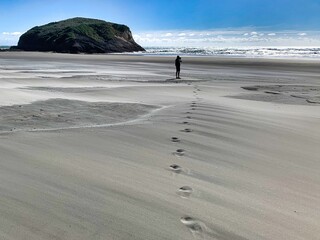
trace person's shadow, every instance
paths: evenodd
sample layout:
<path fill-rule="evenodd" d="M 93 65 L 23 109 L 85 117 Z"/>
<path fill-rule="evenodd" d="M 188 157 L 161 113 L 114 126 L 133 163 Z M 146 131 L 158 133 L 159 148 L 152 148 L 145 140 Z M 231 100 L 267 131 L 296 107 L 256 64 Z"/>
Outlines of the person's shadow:
<path fill-rule="evenodd" d="M 179 83 L 182 81 L 178 81 L 181 79 L 171 78 L 169 79 L 167 79 L 163 82 L 168 83 Z"/>

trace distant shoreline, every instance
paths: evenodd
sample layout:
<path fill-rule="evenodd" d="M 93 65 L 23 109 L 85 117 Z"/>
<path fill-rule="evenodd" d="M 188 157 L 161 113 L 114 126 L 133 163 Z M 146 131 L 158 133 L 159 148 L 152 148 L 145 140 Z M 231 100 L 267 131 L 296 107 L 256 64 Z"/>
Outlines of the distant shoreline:
<path fill-rule="evenodd" d="M 0 50 L 10 50 L 10 47 L 12 46 L 0 46 Z"/>
<path fill-rule="evenodd" d="M 111 53 L 107 53 L 105 54 L 124 55 L 132 55 L 155 56 L 173 56 L 180 55 L 184 57 L 214 57 L 239 58 L 274 59 L 303 59 L 320 60 L 320 47 L 248 47 L 236 48 L 232 47 L 228 48 L 200 47 L 145 47 L 146 51 L 142 52 L 133 52 Z M 22 52 L 15 46 L 0 46 L 0 52 Z"/>

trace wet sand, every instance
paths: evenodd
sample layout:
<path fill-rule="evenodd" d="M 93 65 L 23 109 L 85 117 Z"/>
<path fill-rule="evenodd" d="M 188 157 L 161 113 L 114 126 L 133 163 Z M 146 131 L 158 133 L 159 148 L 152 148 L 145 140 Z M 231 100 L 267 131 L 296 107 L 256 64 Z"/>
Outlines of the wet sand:
<path fill-rule="evenodd" d="M 174 80 L 174 58 L 114 55 L 70 55 L 46 53 L 0 53 L 0 236 L 4 239 L 248 239 L 317 239 L 319 231 L 320 177 L 319 147 L 320 137 L 320 103 L 318 105 L 320 68 L 317 61 L 188 57 L 183 58 L 181 81 Z"/>

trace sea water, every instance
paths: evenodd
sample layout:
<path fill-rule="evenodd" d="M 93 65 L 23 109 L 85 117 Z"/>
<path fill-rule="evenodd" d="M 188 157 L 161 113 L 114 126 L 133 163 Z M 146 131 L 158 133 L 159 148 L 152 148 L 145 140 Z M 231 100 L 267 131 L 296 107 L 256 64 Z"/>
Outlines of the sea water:
<path fill-rule="evenodd" d="M 176 55 L 189 56 L 218 56 L 227 57 L 225 56 L 234 57 L 246 57 L 253 58 L 251 57 L 272 58 L 299 58 L 320 59 L 320 47 L 258 47 L 236 48 L 225 48 L 203 47 L 145 47 L 146 51 L 144 52 L 140 52 L 128 53 L 131 54 L 156 55 L 165 55 L 172 56 Z M 0 46 L 0 50 L 8 50 L 11 46 Z"/>
<path fill-rule="evenodd" d="M 256 57 L 287 58 L 320 58 L 320 47 L 286 47 L 263 47 L 241 48 L 222 48 L 200 47 L 145 47 L 146 51 L 141 53 L 145 55 L 173 55 L 196 56 L 219 56 L 242 57 Z"/>
<path fill-rule="evenodd" d="M 9 46 L 1 46 L 0 44 L 0 50 L 7 50 L 11 47 Z"/>

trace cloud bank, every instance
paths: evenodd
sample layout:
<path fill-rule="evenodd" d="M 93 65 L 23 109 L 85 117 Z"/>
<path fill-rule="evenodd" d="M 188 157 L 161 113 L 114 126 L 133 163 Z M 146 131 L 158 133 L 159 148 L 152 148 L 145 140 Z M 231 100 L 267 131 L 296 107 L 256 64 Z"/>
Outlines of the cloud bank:
<path fill-rule="evenodd" d="M 19 38 L 22 34 L 22 33 L 17 31 L 15 32 L 4 32 L 0 33 L 0 45 L 7 46 L 17 45 Z"/>
<path fill-rule="evenodd" d="M 175 47 L 251 47 L 309 47 L 320 47 L 320 31 L 313 31 L 307 32 L 303 31 L 264 31 L 241 29 L 228 29 L 226 30 L 208 30 L 198 31 L 186 30 L 143 32 L 138 32 L 134 34 L 134 40 L 141 45 L 147 47 L 152 47 L 157 46 L 162 47 L 166 47 L 170 46 Z"/>

